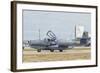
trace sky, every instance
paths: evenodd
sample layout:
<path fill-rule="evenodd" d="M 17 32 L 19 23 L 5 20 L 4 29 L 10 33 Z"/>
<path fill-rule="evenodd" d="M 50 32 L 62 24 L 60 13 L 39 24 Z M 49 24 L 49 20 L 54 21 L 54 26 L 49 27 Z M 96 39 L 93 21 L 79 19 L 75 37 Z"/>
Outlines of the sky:
<path fill-rule="evenodd" d="M 62 11 L 64 12 L 59 11 L 55 12 L 56 11 L 48 11 L 32 10 L 23 10 L 23 22 L 22 20 L 23 27 L 22 32 L 23 30 L 23 40 L 35 40 L 39 39 L 39 29 L 40 31 L 40 39 L 43 39 L 47 37 L 46 34 L 50 29 L 51 31 L 56 34 L 57 39 L 70 40 L 74 39 L 75 37 L 75 25 L 79 25 L 80 24 L 84 26 L 85 31 L 89 31 L 87 32 L 91 33 L 91 14 L 89 13 L 81 13 L 77 12 L 79 13 L 73 12 L 66 12 Z"/>

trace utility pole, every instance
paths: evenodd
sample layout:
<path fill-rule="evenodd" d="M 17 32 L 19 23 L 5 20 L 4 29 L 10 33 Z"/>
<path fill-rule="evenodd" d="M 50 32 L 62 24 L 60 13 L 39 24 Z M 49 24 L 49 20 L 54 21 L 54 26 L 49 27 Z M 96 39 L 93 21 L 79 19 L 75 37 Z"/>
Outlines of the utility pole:
<path fill-rule="evenodd" d="M 40 28 L 39 31 L 39 40 L 41 40 L 40 35 Z"/>

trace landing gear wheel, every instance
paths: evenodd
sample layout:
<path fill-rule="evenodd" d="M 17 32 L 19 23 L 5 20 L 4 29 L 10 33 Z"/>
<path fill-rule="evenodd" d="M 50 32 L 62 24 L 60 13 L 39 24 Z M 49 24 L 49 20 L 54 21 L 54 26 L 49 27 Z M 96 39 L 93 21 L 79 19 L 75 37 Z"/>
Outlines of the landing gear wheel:
<path fill-rule="evenodd" d="M 54 52 L 54 50 L 52 49 L 49 51 Z"/>
<path fill-rule="evenodd" d="M 63 52 L 63 50 L 58 50 L 61 52 Z"/>
<path fill-rule="evenodd" d="M 37 52 L 41 52 L 41 49 L 38 49 Z"/>

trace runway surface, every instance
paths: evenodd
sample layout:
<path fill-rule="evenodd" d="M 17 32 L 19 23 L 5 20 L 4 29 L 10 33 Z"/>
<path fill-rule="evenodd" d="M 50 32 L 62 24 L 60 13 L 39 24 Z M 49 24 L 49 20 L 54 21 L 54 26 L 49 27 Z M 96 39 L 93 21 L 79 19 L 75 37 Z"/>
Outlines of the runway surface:
<path fill-rule="evenodd" d="M 78 48 L 72 48 L 74 49 L 64 50 L 62 51 L 64 52 L 59 52 L 59 50 L 54 50 L 54 52 L 50 52 L 50 50 L 43 50 L 40 52 L 35 51 L 37 50 L 29 49 L 24 49 L 23 52 L 23 62 L 38 62 L 51 61 L 58 61 L 71 60 L 80 60 L 78 59 L 82 60 L 87 59 L 91 59 L 91 52 L 90 48 L 84 48 L 86 49 Z"/>

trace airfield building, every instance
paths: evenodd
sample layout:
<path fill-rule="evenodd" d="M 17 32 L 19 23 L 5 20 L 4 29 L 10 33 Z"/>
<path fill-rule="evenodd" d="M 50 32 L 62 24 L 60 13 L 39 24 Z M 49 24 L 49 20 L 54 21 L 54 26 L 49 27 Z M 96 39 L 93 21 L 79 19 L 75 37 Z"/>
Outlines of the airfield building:
<path fill-rule="evenodd" d="M 88 32 L 84 30 L 84 26 L 82 25 L 76 25 L 75 28 L 75 42 L 82 44 L 81 45 L 85 43 L 87 43 L 87 44 L 90 43 L 91 39 L 89 32 Z M 89 45 L 90 45 L 91 44 L 89 44 Z"/>

